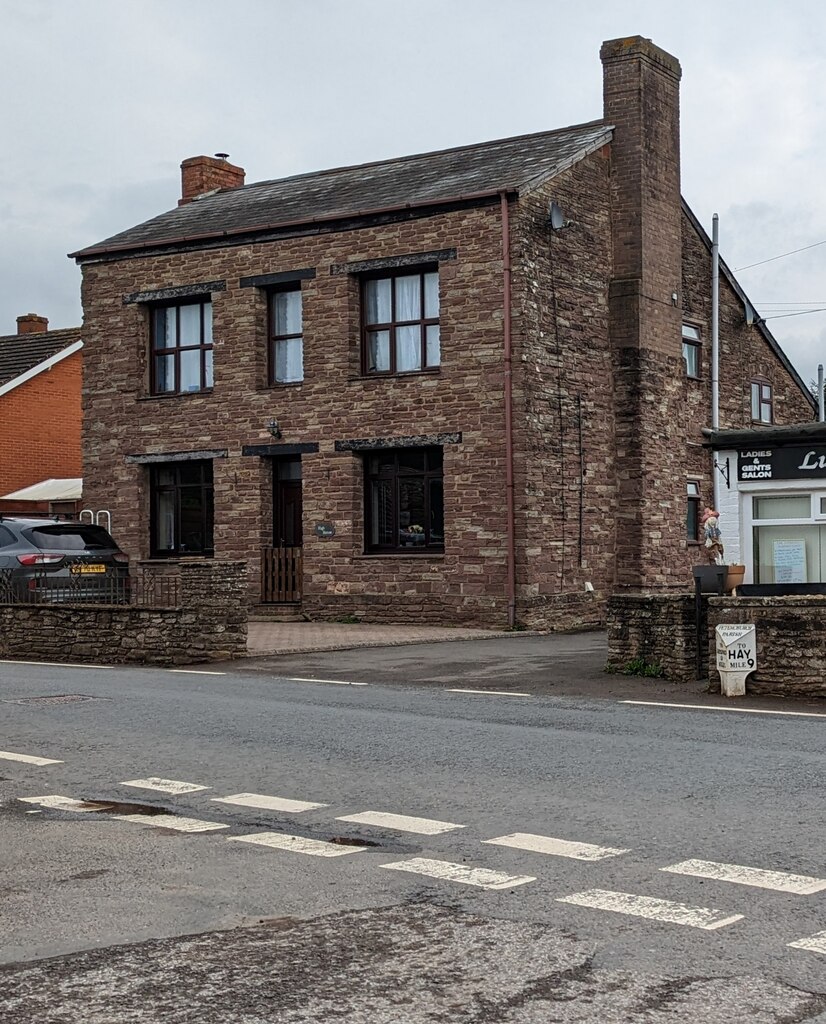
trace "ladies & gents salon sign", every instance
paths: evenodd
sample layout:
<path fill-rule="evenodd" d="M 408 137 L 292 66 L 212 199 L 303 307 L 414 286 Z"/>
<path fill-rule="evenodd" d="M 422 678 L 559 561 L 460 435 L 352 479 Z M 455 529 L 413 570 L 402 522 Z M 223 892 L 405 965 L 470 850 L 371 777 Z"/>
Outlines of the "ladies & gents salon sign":
<path fill-rule="evenodd" d="M 738 459 L 738 480 L 742 481 L 781 480 L 826 477 L 826 446 L 807 446 L 801 445 L 740 451 Z"/>

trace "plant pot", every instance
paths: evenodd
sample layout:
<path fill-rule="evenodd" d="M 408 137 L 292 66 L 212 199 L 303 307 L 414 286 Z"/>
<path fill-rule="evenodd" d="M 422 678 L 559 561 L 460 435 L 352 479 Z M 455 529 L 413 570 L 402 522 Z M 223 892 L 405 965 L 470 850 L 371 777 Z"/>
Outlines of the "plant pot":
<path fill-rule="evenodd" d="M 724 586 L 724 592 L 730 593 L 743 583 L 746 569 L 745 565 L 735 564 L 731 564 L 726 567 L 726 574 Z"/>

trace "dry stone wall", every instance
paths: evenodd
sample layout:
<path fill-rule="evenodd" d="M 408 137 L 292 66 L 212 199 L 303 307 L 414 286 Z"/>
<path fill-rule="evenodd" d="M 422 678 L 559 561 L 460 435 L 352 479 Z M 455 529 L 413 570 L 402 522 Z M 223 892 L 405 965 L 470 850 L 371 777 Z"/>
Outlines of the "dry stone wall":
<path fill-rule="evenodd" d="M 247 617 L 245 598 L 246 564 L 242 562 L 205 561 L 180 564 L 180 608 L 88 605 L 63 606 L 0 605 L 0 657 L 116 664 L 130 663 L 166 665 L 218 661 L 246 655 Z"/>

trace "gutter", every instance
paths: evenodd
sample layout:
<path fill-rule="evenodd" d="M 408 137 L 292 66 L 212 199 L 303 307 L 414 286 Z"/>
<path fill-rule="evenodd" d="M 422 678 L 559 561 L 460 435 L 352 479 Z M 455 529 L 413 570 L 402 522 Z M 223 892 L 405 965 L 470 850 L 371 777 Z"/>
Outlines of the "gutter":
<path fill-rule="evenodd" d="M 504 400 L 506 467 L 507 566 L 507 582 L 506 586 L 508 625 L 512 629 L 516 624 L 515 531 L 514 468 L 512 366 L 511 287 L 510 233 L 509 222 L 508 194 L 503 190 L 500 194 L 502 226 L 503 280 L 504 379 Z"/>
<path fill-rule="evenodd" d="M 16 377 L 0 386 L 0 398 L 17 387 L 25 383 L 41 373 L 48 370 L 81 349 L 83 345 L 83 341 L 77 341 Z"/>

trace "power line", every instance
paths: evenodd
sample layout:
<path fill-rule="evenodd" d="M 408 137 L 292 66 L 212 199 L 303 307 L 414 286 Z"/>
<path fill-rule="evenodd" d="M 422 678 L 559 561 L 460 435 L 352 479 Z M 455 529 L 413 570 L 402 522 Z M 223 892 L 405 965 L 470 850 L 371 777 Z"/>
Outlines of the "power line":
<path fill-rule="evenodd" d="M 744 270 L 758 266 L 816 247 L 826 244 L 826 239 L 791 251 L 739 268 L 735 268 L 734 272 L 738 273 Z"/>
<path fill-rule="evenodd" d="M 760 317 L 759 319 L 764 322 L 767 320 L 798 316 L 817 312 L 826 311 L 826 306 L 814 309 L 804 310 L 796 312 L 777 314 L 767 317 Z"/>

